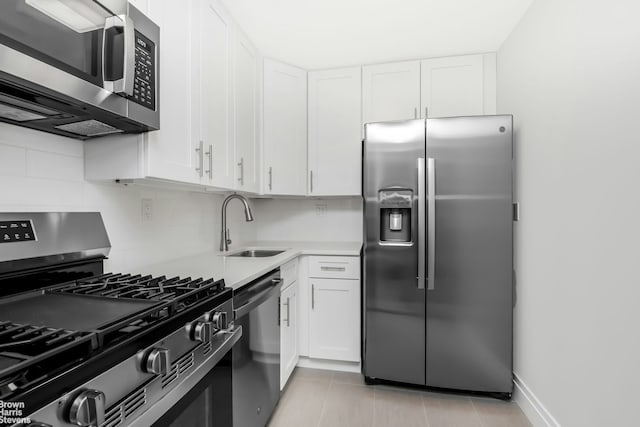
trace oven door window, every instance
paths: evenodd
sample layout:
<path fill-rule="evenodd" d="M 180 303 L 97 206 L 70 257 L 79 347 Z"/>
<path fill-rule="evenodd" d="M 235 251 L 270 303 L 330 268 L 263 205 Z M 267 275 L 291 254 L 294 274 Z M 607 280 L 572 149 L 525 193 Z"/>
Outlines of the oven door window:
<path fill-rule="evenodd" d="M 153 427 L 232 427 L 233 422 L 232 411 L 232 349 L 224 357 L 221 361 L 190 390 L 185 390 L 184 396 L 157 421 L 153 425 Z"/>
<path fill-rule="evenodd" d="M 105 20 L 114 14 L 96 1 L 78 2 L 66 0 L 1 0 L 0 5 L 0 43 L 34 58 L 99 86 L 103 86 L 103 35 Z"/>

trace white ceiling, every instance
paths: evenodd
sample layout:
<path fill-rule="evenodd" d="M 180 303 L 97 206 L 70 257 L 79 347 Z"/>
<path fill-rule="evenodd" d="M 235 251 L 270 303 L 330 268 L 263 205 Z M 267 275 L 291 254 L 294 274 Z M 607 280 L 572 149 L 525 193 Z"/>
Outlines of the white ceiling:
<path fill-rule="evenodd" d="M 307 69 L 316 69 L 402 60 L 496 51 L 516 25 L 533 0 L 222 0 L 229 11 L 262 53 L 267 56 Z"/>

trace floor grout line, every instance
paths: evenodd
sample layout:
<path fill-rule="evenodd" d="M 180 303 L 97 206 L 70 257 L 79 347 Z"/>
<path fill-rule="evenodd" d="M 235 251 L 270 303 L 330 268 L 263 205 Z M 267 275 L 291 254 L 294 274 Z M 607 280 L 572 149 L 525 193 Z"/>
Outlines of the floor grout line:
<path fill-rule="evenodd" d="M 480 423 L 481 427 L 486 427 L 484 422 L 473 400 L 474 399 L 468 398 L 475 413 Z"/>
<path fill-rule="evenodd" d="M 332 372 L 332 376 L 326 389 L 321 408 L 319 417 L 316 424 L 316 427 L 319 427 L 321 423 L 325 408 L 326 404 L 333 381 L 333 377 L 334 375 Z"/>

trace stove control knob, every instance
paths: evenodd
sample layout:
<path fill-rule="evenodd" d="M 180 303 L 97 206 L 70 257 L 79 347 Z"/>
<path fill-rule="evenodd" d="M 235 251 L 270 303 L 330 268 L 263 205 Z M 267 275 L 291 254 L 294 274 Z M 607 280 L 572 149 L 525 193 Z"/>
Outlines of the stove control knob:
<path fill-rule="evenodd" d="M 105 422 L 105 394 L 97 390 L 90 390 L 86 389 L 77 394 L 71 404 L 68 416 L 68 421 L 73 424 L 85 427 L 97 427 Z"/>
<path fill-rule="evenodd" d="M 143 360 L 143 370 L 147 373 L 158 375 L 164 375 L 168 373 L 170 364 L 170 357 L 168 349 L 158 348 L 154 348 L 149 352 Z"/>
<path fill-rule="evenodd" d="M 206 343 L 210 342 L 211 338 L 212 331 L 210 322 L 196 321 L 188 326 L 190 340 Z"/>
<path fill-rule="evenodd" d="M 208 320 L 212 322 L 215 329 L 220 330 L 227 329 L 228 327 L 227 316 L 227 312 L 211 312 L 207 314 Z"/>

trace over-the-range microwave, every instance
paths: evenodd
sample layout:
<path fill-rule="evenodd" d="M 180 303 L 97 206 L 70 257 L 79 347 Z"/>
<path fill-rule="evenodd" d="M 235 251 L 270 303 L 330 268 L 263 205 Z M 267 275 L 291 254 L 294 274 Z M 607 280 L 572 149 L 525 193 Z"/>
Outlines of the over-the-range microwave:
<path fill-rule="evenodd" d="M 159 27 L 126 0 L 1 0 L 0 5 L 0 121 L 69 137 L 83 139 L 117 133 L 137 133 L 159 129 Z"/>

